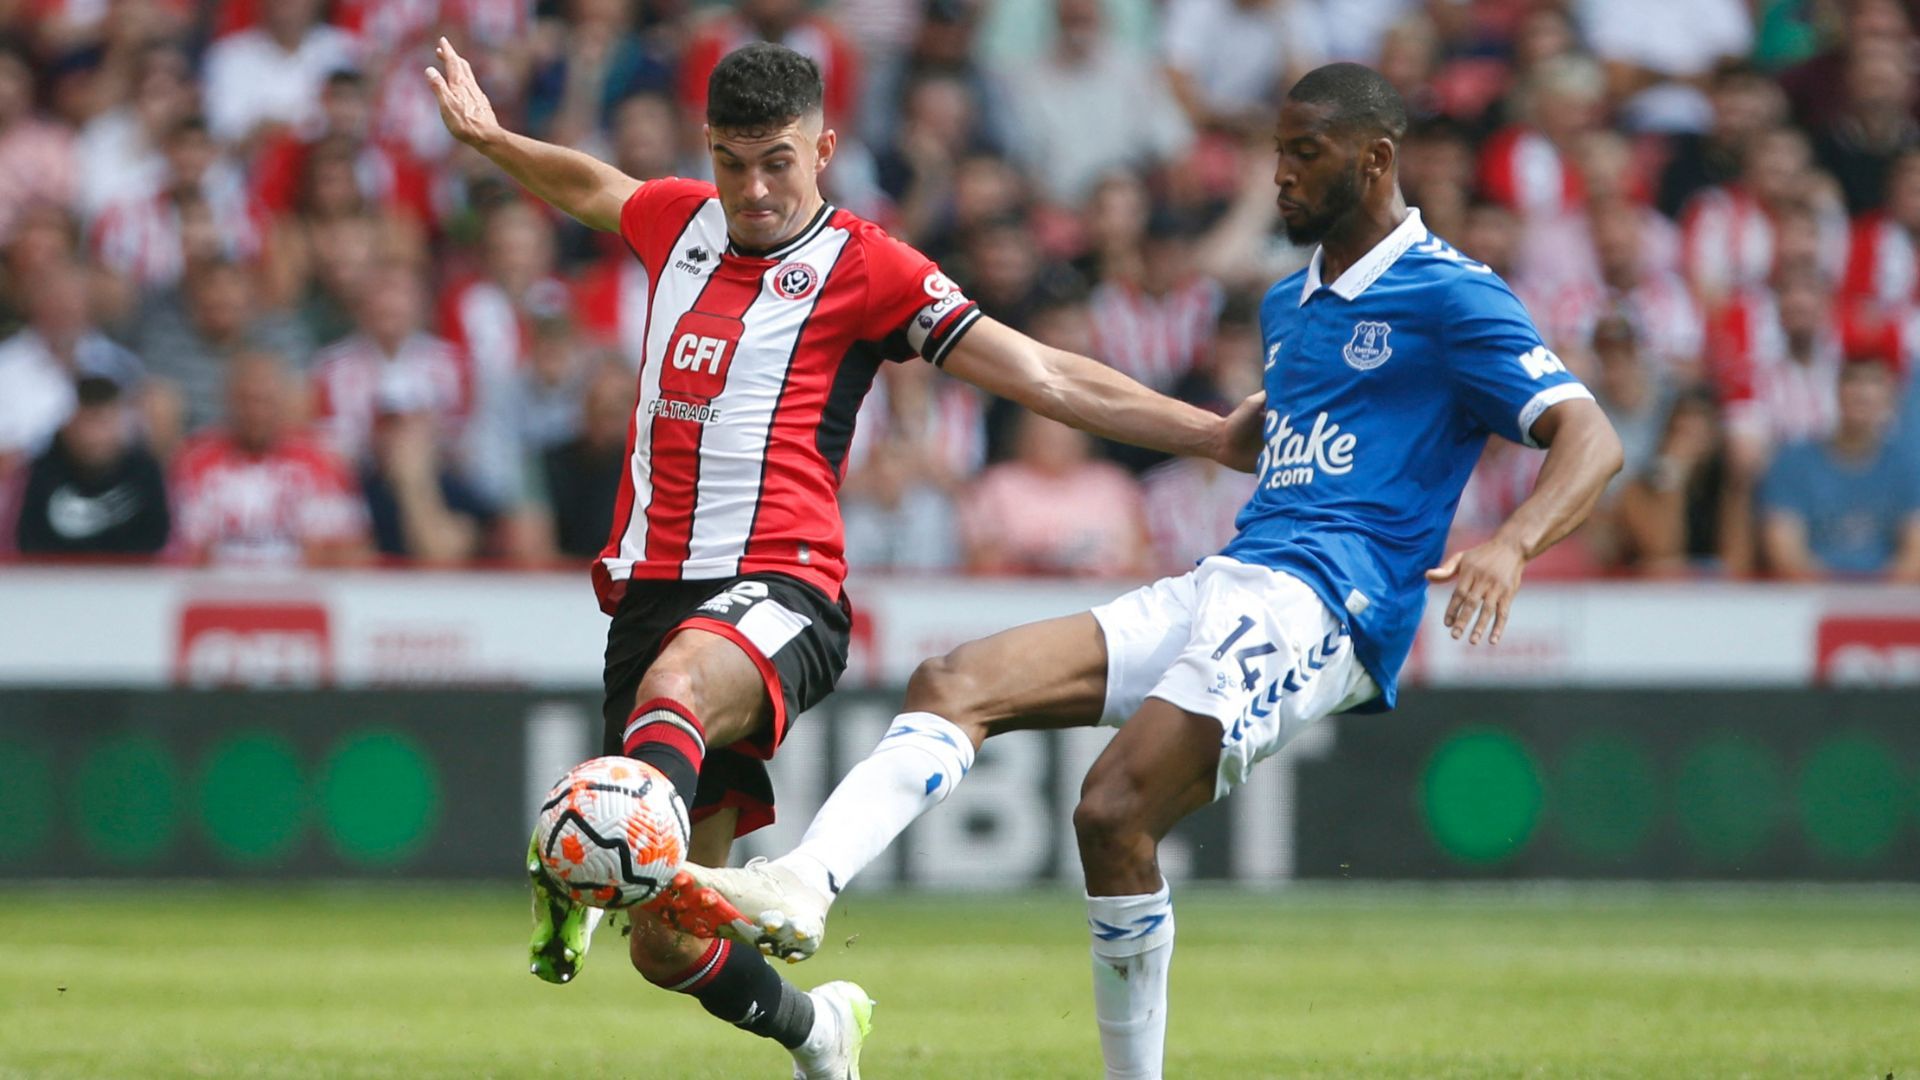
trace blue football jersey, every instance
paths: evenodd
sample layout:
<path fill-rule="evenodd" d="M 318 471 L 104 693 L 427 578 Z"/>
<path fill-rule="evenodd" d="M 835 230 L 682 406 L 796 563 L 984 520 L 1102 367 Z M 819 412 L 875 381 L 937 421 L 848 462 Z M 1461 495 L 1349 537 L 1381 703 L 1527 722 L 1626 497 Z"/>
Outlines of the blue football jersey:
<path fill-rule="evenodd" d="M 1460 496 L 1490 433 L 1529 445 L 1532 423 L 1554 403 L 1592 396 L 1545 346 L 1524 307 L 1496 274 L 1427 232 L 1415 210 L 1400 225 L 1331 285 L 1321 282 L 1319 250 L 1308 267 L 1270 288 L 1261 305 L 1267 407 L 1257 490 L 1237 520 L 1238 533 L 1221 554 L 1292 573 L 1310 585 L 1334 613 L 1344 613 L 1360 659 L 1383 692 L 1366 710 L 1389 709 L 1425 603 L 1425 571 L 1438 565 Z"/>

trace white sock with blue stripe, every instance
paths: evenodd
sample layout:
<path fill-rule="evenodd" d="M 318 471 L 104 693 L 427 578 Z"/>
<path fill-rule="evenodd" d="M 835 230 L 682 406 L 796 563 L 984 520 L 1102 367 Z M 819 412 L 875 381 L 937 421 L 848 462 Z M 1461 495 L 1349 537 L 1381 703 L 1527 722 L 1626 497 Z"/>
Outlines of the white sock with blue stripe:
<path fill-rule="evenodd" d="M 1169 889 L 1164 880 L 1159 890 L 1151 894 L 1109 897 L 1087 896 L 1088 922 L 1092 937 L 1092 963 L 1096 1014 L 1107 1080 L 1158 1080 L 1162 1076 L 1167 1015 L 1168 981 L 1175 929 Z"/>
<path fill-rule="evenodd" d="M 896 717 L 872 754 L 852 768 L 834 789 L 793 851 L 776 860 L 823 893 L 834 895 L 865 867 L 878 857 L 909 824 L 945 799 L 972 767 L 976 751 L 963 730 L 936 714 L 912 711 Z"/>

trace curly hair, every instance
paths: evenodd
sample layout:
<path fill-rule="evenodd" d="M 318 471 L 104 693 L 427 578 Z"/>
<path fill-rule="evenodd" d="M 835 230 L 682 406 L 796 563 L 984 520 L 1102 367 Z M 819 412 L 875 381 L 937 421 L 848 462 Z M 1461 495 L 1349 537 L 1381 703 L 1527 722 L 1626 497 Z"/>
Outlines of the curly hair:
<path fill-rule="evenodd" d="M 749 133 L 766 131 L 784 126 L 798 118 L 821 109 L 824 91 L 820 69 L 814 61 L 784 46 L 768 43 L 753 43 L 728 54 L 715 67 L 708 81 L 707 122 L 713 128 Z"/>

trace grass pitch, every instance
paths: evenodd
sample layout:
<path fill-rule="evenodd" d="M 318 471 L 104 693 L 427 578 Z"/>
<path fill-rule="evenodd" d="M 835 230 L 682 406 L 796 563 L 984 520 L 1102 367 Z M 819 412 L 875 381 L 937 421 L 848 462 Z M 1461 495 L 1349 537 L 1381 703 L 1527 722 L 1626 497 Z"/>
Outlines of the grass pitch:
<path fill-rule="evenodd" d="M 1920 1079 L 1920 895 L 1911 891 L 1578 889 L 1495 891 L 1306 886 L 1269 894 L 1180 890 L 1168 1077 L 1846 1077 Z M 0 891 L 0 1077 L 553 1077 L 786 1078 L 786 1056 L 774 1046 L 724 1027 L 689 1001 L 648 988 L 624 963 L 620 941 L 603 939 L 578 983 L 552 988 L 525 974 L 523 894 L 506 889 L 296 891 L 113 887 L 77 884 Z M 820 958 L 786 971 L 805 985 L 837 977 L 860 980 L 880 1002 L 864 1072 L 873 1079 L 1098 1077 L 1081 903 L 1063 892 L 938 899 L 849 895 Z"/>

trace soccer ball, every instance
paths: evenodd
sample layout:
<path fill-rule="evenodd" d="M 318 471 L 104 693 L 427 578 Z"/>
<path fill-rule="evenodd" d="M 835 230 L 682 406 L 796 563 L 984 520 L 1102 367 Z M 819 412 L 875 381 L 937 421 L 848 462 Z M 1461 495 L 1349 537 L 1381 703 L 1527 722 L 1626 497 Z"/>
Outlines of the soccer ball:
<path fill-rule="evenodd" d="M 536 830 L 538 855 L 550 883 L 577 903 L 611 909 L 644 903 L 656 897 L 672 880 L 686 857 L 690 828 L 686 807 L 668 779 L 652 766 L 623 756 L 594 758 L 575 767 L 551 789 L 542 804 Z"/>

